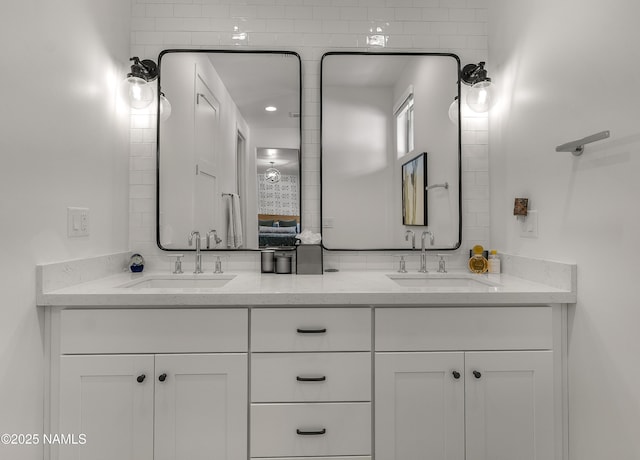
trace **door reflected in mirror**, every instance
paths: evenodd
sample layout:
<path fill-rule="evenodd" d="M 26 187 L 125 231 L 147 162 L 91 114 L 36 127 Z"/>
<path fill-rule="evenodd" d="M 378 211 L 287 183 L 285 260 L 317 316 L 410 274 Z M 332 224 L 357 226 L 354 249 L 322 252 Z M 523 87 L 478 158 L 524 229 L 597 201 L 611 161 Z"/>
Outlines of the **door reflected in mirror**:
<path fill-rule="evenodd" d="M 164 250 L 190 250 L 188 239 L 192 231 L 198 231 L 203 238 L 202 248 L 214 250 L 255 250 L 265 246 L 291 246 L 300 227 L 300 160 L 301 62 L 297 53 L 277 51 L 257 51 L 165 50 L 160 54 L 158 88 L 171 103 L 171 115 L 166 119 L 158 118 L 157 244 Z M 273 217 L 272 229 L 268 231 L 261 228 L 269 216 Z M 295 222 L 292 230 L 282 231 L 291 221 Z M 262 235 L 268 232 L 272 234 L 268 239 Z"/>
<path fill-rule="evenodd" d="M 367 53 L 334 52 L 323 55 L 321 66 L 321 110 L 322 224 L 323 244 L 327 249 L 350 250 L 412 249 L 411 238 L 405 239 L 408 231 L 414 232 L 420 242 L 421 232 L 430 231 L 434 237 L 434 244 L 427 249 L 456 249 L 461 243 L 461 157 L 459 124 L 451 121 L 448 115 L 451 104 L 460 93 L 459 60 L 456 55 L 435 53 Z"/>

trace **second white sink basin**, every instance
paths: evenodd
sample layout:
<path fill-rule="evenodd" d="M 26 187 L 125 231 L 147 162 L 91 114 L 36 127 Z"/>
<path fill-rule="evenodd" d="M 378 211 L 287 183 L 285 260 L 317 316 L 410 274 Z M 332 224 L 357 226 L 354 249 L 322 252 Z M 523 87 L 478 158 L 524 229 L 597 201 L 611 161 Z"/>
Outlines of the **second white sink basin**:
<path fill-rule="evenodd" d="M 175 288 L 179 289 L 184 288 L 219 288 L 224 286 L 237 275 L 227 275 L 223 274 L 219 275 L 211 274 L 189 275 L 185 274 L 183 275 L 162 275 L 148 276 L 126 283 L 118 287 L 133 289 L 158 289 Z"/>
<path fill-rule="evenodd" d="M 454 288 L 458 290 L 464 289 L 475 290 L 481 289 L 485 290 L 496 287 L 498 284 L 481 277 L 481 275 L 463 274 L 444 274 L 432 273 L 403 274 L 400 273 L 396 274 L 390 274 L 386 276 L 400 286 L 407 287 L 444 288 Z"/>

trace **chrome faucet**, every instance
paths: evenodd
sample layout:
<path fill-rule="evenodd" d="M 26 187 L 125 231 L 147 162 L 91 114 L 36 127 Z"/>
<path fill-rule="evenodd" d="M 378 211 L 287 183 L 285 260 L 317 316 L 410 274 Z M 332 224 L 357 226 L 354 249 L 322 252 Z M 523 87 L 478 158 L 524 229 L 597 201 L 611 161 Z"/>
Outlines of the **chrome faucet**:
<path fill-rule="evenodd" d="M 434 242 L 434 237 L 433 232 L 427 230 L 422 232 L 421 241 L 421 253 L 420 266 L 419 273 L 427 273 L 426 263 L 427 261 L 427 257 L 425 241 L 427 234 L 430 236 L 430 245 L 433 246 Z"/>
<path fill-rule="evenodd" d="M 211 249 L 211 235 L 213 235 L 213 240 L 215 244 L 214 248 L 215 246 L 216 248 L 218 244 L 222 242 L 222 239 L 218 237 L 216 229 L 212 229 L 207 233 L 206 238 L 207 249 Z"/>
<path fill-rule="evenodd" d="M 192 246 L 194 237 L 195 237 L 195 248 L 196 252 L 195 259 L 195 267 L 194 274 L 199 274 L 203 273 L 202 268 L 201 242 L 200 233 L 197 231 L 192 231 L 189 237 L 188 242 L 189 246 Z"/>
<path fill-rule="evenodd" d="M 409 241 L 409 237 L 411 234 L 412 248 L 413 249 L 415 249 L 415 233 L 411 230 L 406 230 L 405 235 L 405 241 Z"/>

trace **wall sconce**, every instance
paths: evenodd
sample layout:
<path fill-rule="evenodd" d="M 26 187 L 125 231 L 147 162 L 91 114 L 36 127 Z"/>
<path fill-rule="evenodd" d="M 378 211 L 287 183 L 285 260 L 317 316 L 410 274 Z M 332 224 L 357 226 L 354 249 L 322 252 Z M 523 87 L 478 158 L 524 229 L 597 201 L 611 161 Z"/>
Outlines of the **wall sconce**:
<path fill-rule="evenodd" d="M 148 83 L 158 78 L 158 69 L 156 63 L 151 60 L 141 60 L 137 57 L 133 57 L 129 60 L 134 62 L 131 66 L 131 72 L 127 74 L 126 80 L 129 84 L 128 94 L 131 107 L 138 109 L 142 109 L 147 107 L 153 102 L 154 96 L 153 88 Z"/>
<path fill-rule="evenodd" d="M 485 62 L 481 62 L 477 64 L 468 64 L 463 67 L 461 75 L 462 82 L 472 87 L 467 94 L 466 101 L 469 108 L 475 112 L 480 113 L 486 112 L 490 109 L 492 101 L 492 93 L 493 85 L 490 78 L 487 76 L 487 72 L 484 68 Z"/>

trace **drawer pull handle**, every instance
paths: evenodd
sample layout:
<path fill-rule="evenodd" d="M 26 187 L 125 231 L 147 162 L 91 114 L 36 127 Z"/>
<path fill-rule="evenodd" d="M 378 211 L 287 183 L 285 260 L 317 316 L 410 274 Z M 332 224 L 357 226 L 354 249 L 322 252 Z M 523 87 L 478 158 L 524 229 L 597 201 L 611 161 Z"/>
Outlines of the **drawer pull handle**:
<path fill-rule="evenodd" d="M 482 374 L 479 371 L 475 370 L 474 369 L 473 374 L 476 379 L 480 379 Z"/>
<path fill-rule="evenodd" d="M 323 382 L 327 380 L 326 376 L 314 377 L 304 377 L 298 376 L 297 375 L 296 380 L 300 382 Z"/>
<path fill-rule="evenodd" d="M 296 333 L 303 334 L 322 334 L 327 332 L 327 328 L 315 329 L 306 329 L 298 328 Z"/>
<path fill-rule="evenodd" d="M 138 376 L 137 379 L 136 379 L 138 383 L 143 383 L 146 377 L 146 375 L 144 374 L 142 374 Z"/>
<path fill-rule="evenodd" d="M 164 382 L 166 380 L 167 376 L 167 375 L 168 374 L 165 373 L 161 374 L 158 378 L 158 379 L 160 382 Z"/>
<path fill-rule="evenodd" d="M 456 380 L 460 378 L 461 374 L 457 371 L 453 371 L 452 374 L 454 378 L 455 380 L 456 378 Z"/>
<path fill-rule="evenodd" d="M 326 434 L 326 429 L 322 428 L 324 429 L 313 431 L 309 431 L 297 429 L 296 430 L 297 435 L 322 435 Z"/>

